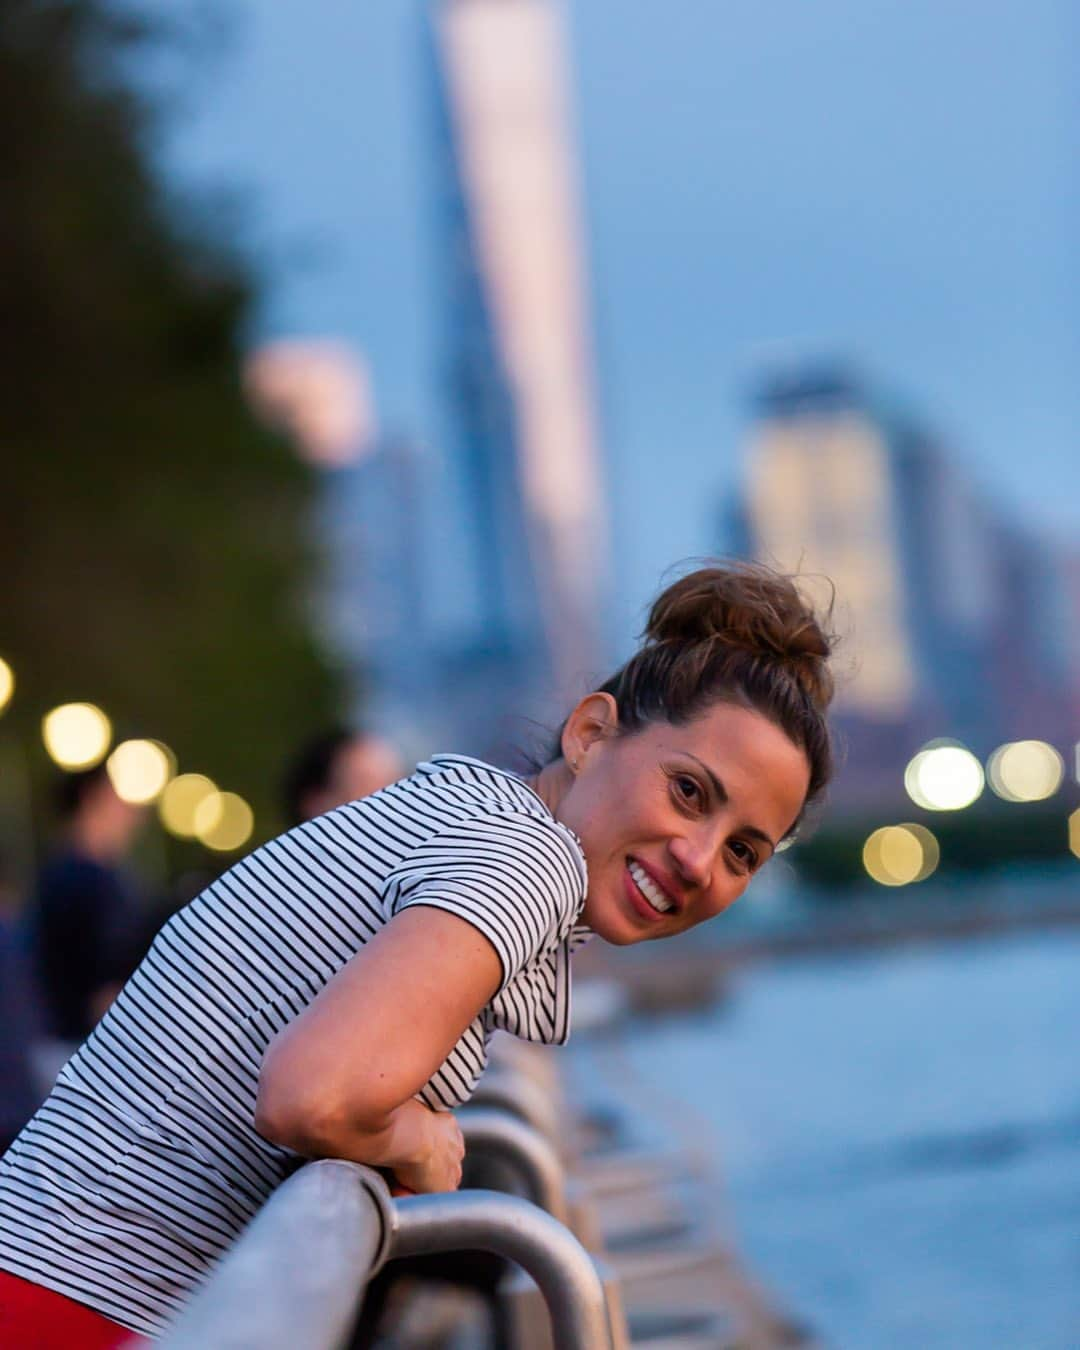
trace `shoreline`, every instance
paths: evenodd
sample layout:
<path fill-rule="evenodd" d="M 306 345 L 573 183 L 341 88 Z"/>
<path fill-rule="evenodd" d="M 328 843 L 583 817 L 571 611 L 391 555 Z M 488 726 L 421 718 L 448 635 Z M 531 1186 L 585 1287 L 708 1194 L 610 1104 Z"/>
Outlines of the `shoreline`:
<path fill-rule="evenodd" d="M 689 935 L 620 951 L 593 942 L 574 959 L 579 978 L 610 981 L 622 988 L 632 1011 L 650 1014 L 687 1011 L 710 1006 L 727 998 L 729 978 L 749 964 L 812 957 L 844 956 L 905 945 L 976 940 L 1005 934 L 1080 927 L 1080 872 L 1072 895 L 1063 894 L 1067 887 L 1054 886 L 1053 894 L 1019 904 L 1013 894 L 980 900 L 920 901 L 917 906 L 886 900 L 863 906 L 852 901 L 850 913 L 804 908 L 784 920 L 766 924 L 733 926 L 724 932 L 716 928 L 706 936 Z"/>

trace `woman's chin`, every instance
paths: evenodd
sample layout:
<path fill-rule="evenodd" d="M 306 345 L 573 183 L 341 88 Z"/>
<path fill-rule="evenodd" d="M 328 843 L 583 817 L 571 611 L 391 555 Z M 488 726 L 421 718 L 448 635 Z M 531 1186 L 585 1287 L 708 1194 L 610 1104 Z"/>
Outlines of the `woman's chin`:
<path fill-rule="evenodd" d="M 627 915 L 616 905 L 605 906 L 597 905 L 593 914 L 587 905 L 583 915 L 584 921 L 595 934 L 611 945 L 621 946 L 632 945 L 658 937 L 661 933 L 651 932 L 634 916 Z"/>

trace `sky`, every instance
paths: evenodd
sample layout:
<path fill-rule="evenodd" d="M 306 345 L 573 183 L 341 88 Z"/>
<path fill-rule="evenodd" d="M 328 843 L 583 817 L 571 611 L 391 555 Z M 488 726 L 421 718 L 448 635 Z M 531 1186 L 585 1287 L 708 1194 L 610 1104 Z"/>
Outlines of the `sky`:
<path fill-rule="evenodd" d="M 563 6 L 570 32 L 596 363 L 618 583 L 613 628 L 628 637 L 666 567 L 717 547 L 724 503 L 738 487 L 748 420 L 747 391 L 755 373 L 774 360 L 826 357 L 853 363 L 876 390 L 902 400 L 1006 514 L 1058 541 L 1076 540 L 1080 518 L 1080 186 L 1080 12 L 1066 0 L 908 0 L 904 5 L 861 0 L 573 0 Z M 257 260 L 267 288 L 252 338 L 298 334 L 344 338 L 366 353 L 382 427 L 427 441 L 438 437 L 437 251 L 432 132 L 419 0 L 360 5 L 354 0 L 308 0 L 302 8 L 264 0 L 233 0 L 227 31 L 184 84 L 160 163 L 174 184 L 233 197 L 239 237 Z M 173 0 L 183 11 L 206 10 L 204 0 Z"/>

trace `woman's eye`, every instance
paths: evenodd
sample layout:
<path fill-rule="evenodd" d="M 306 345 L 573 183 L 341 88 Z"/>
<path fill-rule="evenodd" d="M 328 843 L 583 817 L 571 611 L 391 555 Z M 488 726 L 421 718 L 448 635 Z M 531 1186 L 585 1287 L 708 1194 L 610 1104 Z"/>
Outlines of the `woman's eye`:
<path fill-rule="evenodd" d="M 754 850 L 741 840 L 734 840 L 728 847 L 741 868 L 752 871 L 757 862 L 757 856 Z"/>
<path fill-rule="evenodd" d="M 694 779 L 680 774 L 674 780 L 676 792 L 683 801 L 696 803 L 700 798 L 700 791 L 698 785 Z"/>

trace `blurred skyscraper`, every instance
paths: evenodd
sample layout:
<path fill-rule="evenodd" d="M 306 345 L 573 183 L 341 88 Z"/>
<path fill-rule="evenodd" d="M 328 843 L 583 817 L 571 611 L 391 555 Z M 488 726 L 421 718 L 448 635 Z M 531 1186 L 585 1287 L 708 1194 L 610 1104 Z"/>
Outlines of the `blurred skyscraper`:
<path fill-rule="evenodd" d="M 1069 706 L 1077 673 L 1067 610 L 1077 600 L 1071 565 L 1047 545 L 995 516 L 927 429 L 905 411 L 871 394 L 847 370 L 831 367 L 800 368 L 764 379 L 754 395 L 754 421 L 748 444 L 746 488 L 735 547 L 805 575 L 805 586 L 820 599 L 835 586 L 837 627 L 843 636 L 837 713 L 847 741 L 846 762 L 835 792 L 841 802 L 867 804 L 900 796 L 900 769 L 911 750 L 930 737 L 956 737 L 986 755 L 1000 740 L 1039 735 L 1066 748 L 1073 737 Z"/>
<path fill-rule="evenodd" d="M 446 487 L 439 509 L 448 551 L 461 561 L 454 583 L 458 591 L 433 614 L 441 686 L 459 738 L 479 749 L 493 749 L 518 714 L 549 719 L 588 685 L 606 663 L 605 600 L 608 583 L 608 541 L 590 347 L 587 294 L 566 56 L 558 8 L 547 0 L 446 0 L 433 8 L 429 35 L 438 146 L 440 279 L 442 286 L 442 368 L 446 393 Z"/>
<path fill-rule="evenodd" d="M 533 749 L 541 728 L 553 729 L 571 701 L 590 688 L 607 665 L 608 538 L 590 349 L 587 291 L 561 12 L 550 0 L 442 0 L 428 11 L 426 30 L 432 100 L 438 264 L 435 305 L 445 418 L 431 447 L 376 432 L 362 367 L 329 343 L 277 342 L 253 355 L 247 377 L 255 406 L 326 470 L 317 524 L 327 577 L 318 607 L 328 645 L 350 671 L 360 719 L 391 735 L 410 756 L 442 747 L 498 757 Z"/>

